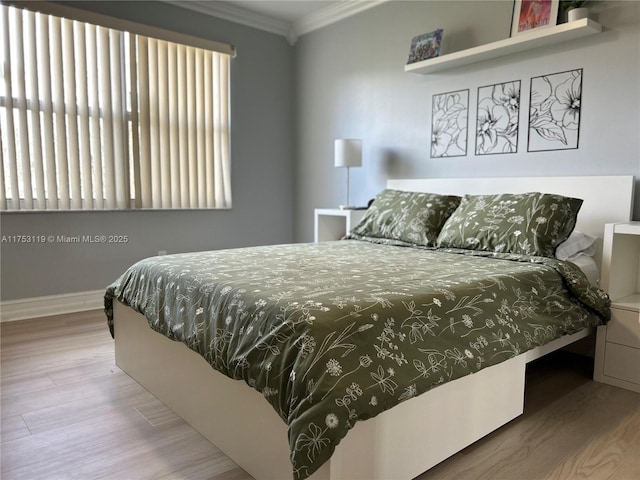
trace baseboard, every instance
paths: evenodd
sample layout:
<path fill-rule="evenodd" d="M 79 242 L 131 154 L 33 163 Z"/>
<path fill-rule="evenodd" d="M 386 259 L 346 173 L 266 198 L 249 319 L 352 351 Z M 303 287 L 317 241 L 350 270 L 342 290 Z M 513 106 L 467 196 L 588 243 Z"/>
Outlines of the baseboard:
<path fill-rule="evenodd" d="M 0 302 L 0 322 L 5 322 L 63 314 L 98 309 L 102 309 L 104 305 L 104 299 L 105 289 L 100 290 L 72 293 L 4 301 Z"/>

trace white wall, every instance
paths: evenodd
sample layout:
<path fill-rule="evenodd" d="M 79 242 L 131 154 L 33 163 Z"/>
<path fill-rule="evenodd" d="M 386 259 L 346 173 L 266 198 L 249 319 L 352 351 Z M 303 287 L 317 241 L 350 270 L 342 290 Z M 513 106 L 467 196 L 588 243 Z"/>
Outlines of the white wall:
<path fill-rule="evenodd" d="M 444 28 L 444 48 L 451 52 L 509 37 L 513 2 L 501 1 L 393 1 L 302 37 L 296 46 L 297 120 L 295 240 L 303 242 L 312 240 L 313 208 L 335 206 L 345 200 L 345 171 L 333 167 L 333 139 L 338 138 L 362 138 L 364 142 L 364 166 L 351 171 L 352 203 L 364 204 L 384 187 L 387 178 L 629 174 L 640 178 L 640 20 L 640 1 L 598 2 L 591 16 L 603 25 L 603 33 L 591 37 L 432 75 L 407 74 L 403 70 L 412 37 L 439 28 Z M 579 150 L 527 153 L 527 123 L 530 77 L 583 68 L 582 115 Z M 477 87 L 521 79 L 522 87 L 519 146 L 517 154 L 474 156 Z M 466 88 L 470 89 L 468 156 L 453 158 L 430 158 L 431 110 L 432 95 Z M 640 198 L 637 194 L 634 217 L 640 219 Z"/>

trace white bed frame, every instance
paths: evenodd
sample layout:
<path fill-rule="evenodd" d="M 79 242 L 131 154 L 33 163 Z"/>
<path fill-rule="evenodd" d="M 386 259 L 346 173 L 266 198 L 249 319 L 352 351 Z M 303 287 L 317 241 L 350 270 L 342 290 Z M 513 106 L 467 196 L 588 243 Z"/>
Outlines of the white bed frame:
<path fill-rule="evenodd" d="M 592 334 L 589 329 L 564 337 L 479 372 L 445 384 L 399 405 L 367 421 L 358 422 L 338 446 L 332 458 L 309 478 L 315 480 L 407 480 L 413 478 L 523 413 L 525 369 L 528 362 Z M 116 364 L 184 419 L 256 479 L 283 480 L 292 477 L 286 426 L 260 394 L 242 382 L 232 380 L 213 370 L 203 359 L 180 343 L 174 342 L 151 330 L 143 316 L 117 302 L 114 307 Z M 634 178 L 630 176 L 607 176 L 603 177 L 557 177 L 458 179 L 389 180 L 388 188 L 448 194 L 519 193 L 536 190 L 584 199 L 576 229 L 602 238 L 605 223 L 627 221 L 631 218 Z"/>

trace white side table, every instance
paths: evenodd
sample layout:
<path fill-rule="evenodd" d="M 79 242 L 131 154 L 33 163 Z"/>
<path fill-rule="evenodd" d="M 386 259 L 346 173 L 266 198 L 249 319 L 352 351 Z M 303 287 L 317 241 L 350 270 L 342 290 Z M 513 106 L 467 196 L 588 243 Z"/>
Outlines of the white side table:
<path fill-rule="evenodd" d="M 605 225 L 601 282 L 602 287 L 609 295 L 612 301 L 612 317 L 607 325 L 598 327 L 597 334 L 594 380 L 635 391 L 640 393 L 640 221 Z"/>
<path fill-rule="evenodd" d="M 352 210 L 330 209 L 315 209 L 314 228 L 314 241 L 316 243 L 325 241 L 338 240 L 345 236 L 362 218 L 367 210 Z"/>

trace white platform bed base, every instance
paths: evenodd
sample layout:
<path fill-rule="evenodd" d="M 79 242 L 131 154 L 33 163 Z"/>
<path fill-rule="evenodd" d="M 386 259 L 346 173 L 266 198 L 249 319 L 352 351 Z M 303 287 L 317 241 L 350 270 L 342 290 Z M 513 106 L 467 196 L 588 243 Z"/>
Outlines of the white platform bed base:
<path fill-rule="evenodd" d="M 338 480 L 407 480 L 415 477 L 521 414 L 524 404 L 525 369 L 528 362 L 590 335 L 592 331 L 586 330 L 564 337 L 479 372 L 445 384 L 399 405 L 367 421 L 358 422 L 338 446 L 333 456 L 310 478 Z M 116 364 L 173 410 L 256 479 L 284 480 L 292 477 L 286 426 L 261 394 L 240 381 L 232 380 L 215 371 L 198 355 L 182 344 L 170 340 L 150 329 L 145 317 L 115 301 L 114 308 Z M 540 191 L 584 198 L 576 229 L 594 235 L 602 236 L 605 223 L 630 220 L 634 181 L 630 176 L 618 177 L 555 177 L 475 179 L 392 180 L 387 184 L 391 188 L 454 194 Z"/>
<path fill-rule="evenodd" d="M 523 413 L 526 363 L 547 353 L 589 335 L 590 330 L 584 330 L 470 375 L 438 387 L 423 395 L 410 399 L 370 420 L 358 422 L 339 445 L 330 461 L 310 478 L 314 480 L 374 480 L 411 479 Z M 201 357 L 180 343 L 172 341 L 150 329 L 144 316 L 117 302 L 114 306 L 116 345 L 116 364 L 191 425 L 256 479 L 284 480 L 292 477 L 286 426 L 263 396 L 241 381 L 233 380 L 217 372 Z"/>

